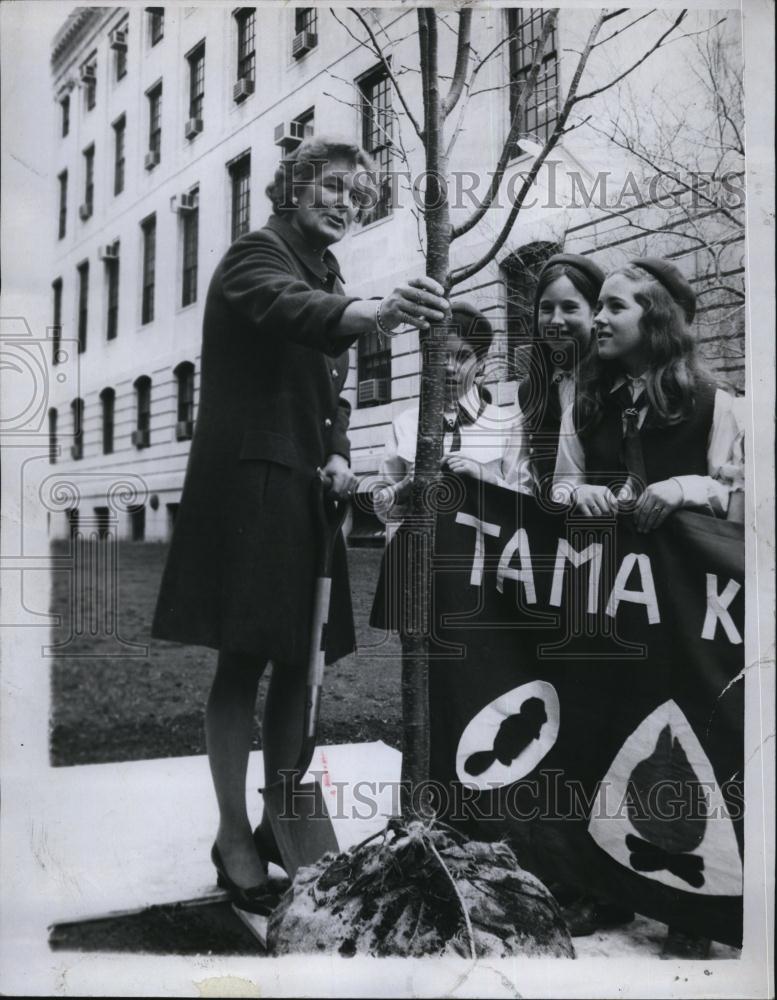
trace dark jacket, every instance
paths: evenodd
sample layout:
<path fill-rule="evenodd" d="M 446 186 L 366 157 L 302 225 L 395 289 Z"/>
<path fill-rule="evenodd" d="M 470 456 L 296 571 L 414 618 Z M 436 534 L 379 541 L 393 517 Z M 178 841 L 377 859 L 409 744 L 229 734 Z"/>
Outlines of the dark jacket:
<path fill-rule="evenodd" d="M 311 494 L 316 470 L 334 452 L 349 458 L 347 431 L 350 406 L 340 395 L 348 373 L 348 341 L 330 335 L 352 298 L 344 296 L 337 261 L 330 252 L 317 257 L 284 220 L 273 215 L 264 229 L 247 234 L 233 244 L 213 274 L 204 312 L 200 403 L 187 472 L 153 624 L 153 636 L 188 643 L 255 653 L 283 663 L 307 659 L 308 627 L 318 539 Z M 343 541 L 336 551 L 327 657 L 330 662 L 353 649 L 353 630 Z"/>

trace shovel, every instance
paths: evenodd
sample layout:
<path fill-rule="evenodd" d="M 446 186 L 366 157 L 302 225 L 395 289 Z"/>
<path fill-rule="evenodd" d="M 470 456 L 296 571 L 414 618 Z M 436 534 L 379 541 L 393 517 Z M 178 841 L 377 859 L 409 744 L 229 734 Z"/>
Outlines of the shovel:
<path fill-rule="evenodd" d="M 319 551 L 314 591 L 304 717 L 301 748 L 294 770 L 263 789 L 264 807 L 268 812 L 272 830 L 288 876 L 292 880 L 298 868 L 314 863 L 327 852 L 340 851 L 319 782 L 301 783 L 310 764 L 315 748 L 325 663 L 326 633 L 330 601 L 332 564 L 335 543 L 349 508 L 348 501 L 340 499 L 337 503 L 324 497 L 322 480 L 317 479 L 314 484 L 314 500 L 319 532 Z"/>

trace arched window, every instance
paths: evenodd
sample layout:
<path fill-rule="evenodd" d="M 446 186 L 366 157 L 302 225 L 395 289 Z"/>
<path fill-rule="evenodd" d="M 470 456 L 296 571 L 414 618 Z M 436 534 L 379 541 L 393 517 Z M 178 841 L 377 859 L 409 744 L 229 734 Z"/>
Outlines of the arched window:
<path fill-rule="evenodd" d="M 56 408 L 50 408 L 48 412 L 49 448 L 49 459 L 51 465 L 57 462 L 58 451 L 57 430 L 57 424 L 58 414 Z"/>
<path fill-rule="evenodd" d="M 75 398 L 71 404 L 71 415 L 72 435 L 71 456 L 73 460 L 80 460 L 83 456 L 83 433 L 84 401 L 80 398 Z"/>
<path fill-rule="evenodd" d="M 138 449 L 150 446 L 151 410 L 151 379 L 147 376 L 140 376 L 134 383 L 136 398 L 136 428 L 132 434 L 132 442 Z"/>
<path fill-rule="evenodd" d="M 546 260 L 561 249 L 557 244 L 550 242 L 534 242 L 521 247 L 503 261 L 501 266 L 505 280 L 507 329 L 508 369 L 512 377 L 525 375 L 521 358 L 528 362 L 527 347 L 533 337 L 533 305 L 538 276 Z"/>
<path fill-rule="evenodd" d="M 176 440 L 188 440 L 192 437 L 194 425 L 194 365 L 187 361 L 179 364 L 173 371 L 177 381 L 177 411 Z"/>
<path fill-rule="evenodd" d="M 106 388 L 100 394 L 100 398 L 102 406 L 102 442 L 103 454 L 109 454 L 113 453 L 114 447 L 114 422 L 115 400 L 115 391 L 111 388 Z"/>

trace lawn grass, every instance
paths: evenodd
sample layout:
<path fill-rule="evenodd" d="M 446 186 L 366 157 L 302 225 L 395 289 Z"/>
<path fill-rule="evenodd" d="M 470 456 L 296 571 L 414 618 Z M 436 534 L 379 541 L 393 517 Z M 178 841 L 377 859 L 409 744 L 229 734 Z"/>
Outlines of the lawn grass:
<path fill-rule="evenodd" d="M 76 568 L 53 573 L 52 612 L 62 616 L 61 624 L 52 632 L 52 644 L 67 643 L 52 665 L 51 763 L 61 765 L 133 760 L 204 753 L 203 711 L 215 667 L 216 651 L 150 639 L 149 630 L 168 546 L 122 542 L 87 545 Z M 400 747 L 400 647 L 397 639 L 371 630 L 367 623 L 380 563 L 381 548 L 349 549 L 351 583 L 359 651 L 327 669 L 318 740 L 327 744 L 381 740 Z M 115 618 L 106 612 L 106 596 L 116 589 Z M 69 544 L 57 541 L 53 547 L 55 556 L 64 557 Z M 144 655 L 126 655 L 134 650 L 127 643 L 147 647 Z M 99 568 L 107 556 L 116 563 L 103 574 Z M 252 745 L 261 747 L 258 723 Z M 74 635 L 73 623 L 84 622 L 79 635 Z"/>

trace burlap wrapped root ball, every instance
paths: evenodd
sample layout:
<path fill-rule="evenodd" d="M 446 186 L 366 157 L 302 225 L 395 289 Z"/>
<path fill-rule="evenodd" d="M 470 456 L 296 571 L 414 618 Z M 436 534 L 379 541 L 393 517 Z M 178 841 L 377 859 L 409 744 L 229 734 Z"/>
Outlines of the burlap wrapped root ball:
<path fill-rule="evenodd" d="M 292 885 L 268 922 L 268 950 L 274 954 L 307 953 L 418 957 L 432 955 L 475 957 L 542 956 L 574 958 L 572 942 L 554 897 L 537 878 L 522 869 L 507 844 L 470 842 L 449 830 L 416 822 L 389 832 L 381 842 L 373 841 L 344 854 L 324 856 L 316 865 L 299 870 Z"/>

